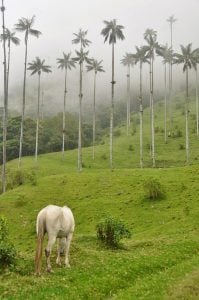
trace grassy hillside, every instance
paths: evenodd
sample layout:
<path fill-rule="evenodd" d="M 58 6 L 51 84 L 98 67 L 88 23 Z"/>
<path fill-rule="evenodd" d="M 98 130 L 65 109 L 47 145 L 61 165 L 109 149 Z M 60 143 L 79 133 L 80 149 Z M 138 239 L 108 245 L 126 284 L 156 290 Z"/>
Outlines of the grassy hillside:
<path fill-rule="evenodd" d="M 198 262 L 198 217 L 199 185 L 198 142 L 193 131 L 191 135 L 192 157 L 193 166 L 183 166 L 185 161 L 185 150 L 179 150 L 178 144 L 184 143 L 182 106 L 175 114 L 176 118 L 175 125 L 182 129 L 183 136 L 178 138 L 170 138 L 168 144 L 164 145 L 163 134 L 159 128 L 156 136 L 158 165 L 166 168 L 149 168 L 139 169 L 139 128 L 137 124 L 135 135 L 125 136 L 125 125 L 116 129 L 114 158 L 115 168 L 111 173 L 109 169 L 107 136 L 104 139 L 104 143 L 96 147 L 96 161 L 92 161 L 90 148 L 83 150 L 83 158 L 85 167 L 82 173 L 78 173 L 76 168 L 77 152 L 73 151 L 67 152 L 63 161 L 60 153 L 39 156 L 39 164 L 35 166 L 33 157 L 23 159 L 23 169 L 26 174 L 32 174 L 23 184 L 10 190 L 0 197 L 0 215 L 4 215 L 8 221 L 11 238 L 18 251 L 18 257 L 16 266 L 6 270 L 0 274 L 0 299 L 101 299 L 198 299 L 199 292 L 197 283 L 199 279 Z M 45 261 L 43 257 L 43 275 L 37 278 L 34 274 L 34 258 L 36 237 L 35 232 L 35 222 L 38 211 L 47 204 L 68 205 L 73 210 L 76 222 L 76 228 L 71 247 L 71 269 L 60 268 L 55 265 L 55 251 L 52 260 L 54 273 L 50 274 L 45 272 Z M 97 243 L 96 234 L 96 226 L 99 221 L 109 215 L 121 218 L 127 223 L 131 230 L 133 237 L 129 240 L 124 240 L 122 249 L 114 250 L 107 250 Z M 156 200 L 147 199 L 143 184 L 150 178 L 156 178 L 161 182 L 164 198 Z M 163 128 L 163 108 L 160 103 L 156 108 L 156 127 Z M 9 162 L 9 175 L 18 178 L 17 161 Z M 150 165 L 150 156 L 148 146 L 149 140 L 145 141 L 145 166 Z M 147 111 L 145 111 L 145 137 L 149 131 Z M 192 118 L 192 131 L 195 122 Z M 133 116 L 133 121 L 138 117 Z"/>

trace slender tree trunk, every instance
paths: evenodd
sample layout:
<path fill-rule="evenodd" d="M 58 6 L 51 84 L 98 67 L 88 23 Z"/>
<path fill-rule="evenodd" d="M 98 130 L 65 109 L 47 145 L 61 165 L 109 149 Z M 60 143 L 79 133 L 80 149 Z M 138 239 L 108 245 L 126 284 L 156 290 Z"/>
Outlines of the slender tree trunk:
<path fill-rule="evenodd" d="M 39 126 L 40 110 L 40 78 L 41 74 L 39 72 L 38 77 L 38 95 L 37 110 L 37 117 L 36 132 L 36 137 L 35 152 L 35 162 L 37 162 L 38 158 L 38 144 L 39 130 Z"/>
<path fill-rule="evenodd" d="M 18 167 L 22 166 L 21 165 L 22 155 L 23 139 L 24 131 L 24 126 L 25 108 L 26 86 L 26 80 L 27 62 L 27 52 L 28 40 L 28 36 L 26 36 L 25 39 L 25 55 L 24 72 L 23 89 L 23 93 L 22 110 L 21 122 L 20 137 L 19 154 L 19 158 Z"/>
<path fill-rule="evenodd" d="M 42 108 L 41 115 L 41 119 L 43 123 L 44 115 L 44 93 L 42 90 L 42 99 L 41 108 Z"/>
<path fill-rule="evenodd" d="M 188 67 L 186 70 L 186 93 L 185 110 L 185 118 L 186 116 L 185 124 L 186 130 L 185 128 L 186 134 L 186 163 L 189 164 L 189 101 L 188 84 Z"/>
<path fill-rule="evenodd" d="M 151 140 L 152 156 L 152 166 L 155 167 L 155 139 L 154 122 L 154 103 L 153 86 L 153 57 L 151 60 Z"/>
<path fill-rule="evenodd" d="M 8 96 L 9 82 L 9 78 L 10 64 L 10 51 L 11 53 L 10 46 L 10 40 L 8 40 L 8 54 L 7 69 L 7 98 L 8 100 Z"/>
<path fill-rule="evenodd" d="M 198 137 L 199 135 L 199 106 L 198 91 L 198 75 L 197 64 L 196 66 L 196 132 Z"/>
<path fill-rule="evenodd" d="M 167 69 L 166 64 L 165 62 L 164 71 L 164 80 L 165 90 L 164 105 L 164 140 L 166 144 L 167 142 Z"/>
<path fill-rule="evenodd" d="M 95 144 L 96 128 L 96 77 L 97 73 L 95 70 L 94 77 L 94 89 L 93 104 L 93 150 L 92 148 L 93 152 L 92 150 L 93 161 L 95 158 Z"/>
<path fill-rule="evenodd" d="M 149 104 L 150 108 L 150 125 L 151 133 L 150 148 L 150 155 L 152 158 L 152 60 L 150 57 L 149 72 L 149 76 L 150 92 L 150 106 Z"/>
<path fill-rule="evenodd" d="M 79 102 L 79 122 L 78 139 L 78 170 L 81 171 L 82 171 L 82 96 L 83 98 L 82 89 L 82 71 L 83 65 L 84 64 L 80 63 L 80 85 Z"/>
<path fill-rule="evenodd" d="M 143 168 L 143 111 L 142 94 L 142 63 L 140 60 L 140 94 L 139 98 L 140 104 L 140 168 Z"/>
<path fill-rule="evenodd" d="M 2 176 L 2 191 L 3 193 L 6 192 L 6 162 L 7 160 L 6 155 L 7 133 L 7 126 L 8 108 L 7 87 L 7 77 L 6 70 L 7 66 L 6 59 L 6 55 L 5 38 L 3 38 L 3 46 L 4 62 L 3 61 L 4 69 L 4 102 L 3 121 L 3 157 Z M 1 8 L 2 14 L 2 23 L 3 33 L 3 37 L 5 36 L 5 22 L 4 13 L 5 9 L 4 5 L 4 1 L 2 0 L 2 4 Z"/>
<path fill-rule="evenodd" d="M 173 82 L 172 84 L 173 78 L 173 62 L 171 58 L 170 67 L 170 126 L 172 130 L 172 124 L 173 120 L 171 119 L 173 119 L 172 114 L 172 98 L 173 94 L 172 92 L 173 86 L 172 88 Z M 173 23 L 171 22 L 171 52 L 173 49 L 173 25 L 172 25 Z"/>
<path fill-rule="evenodd" d="M 114 76 L 114 43 L 112 43 L 112 80 L 111 85 L 112 83 L 111 90 L 111 101 L 110 118 L 110 168 L 113 169 L 113 126 L 114 110 L 114 83 L 115 85 Z"/>
<path fill-rule="evenodd" d="M 126 123 L 127 129 L 127 136 L 129 135 L 130 119 L 130 65 L 128 65 L 127 68 L 127 125 Z"/>
<path fill-rule="evenodd" d="M 63 128 L 62 133 L 62 157 L 64 158 L 65 147 L 65 143 L 66 129 L 65 118 L 66 120 L 66 99 L 67 89 L 66 85 L 67 77 L 67 67 L 65 70 L 64 88 L 64 100 L 63 113 L 63 117 L 62 130 Z"/>

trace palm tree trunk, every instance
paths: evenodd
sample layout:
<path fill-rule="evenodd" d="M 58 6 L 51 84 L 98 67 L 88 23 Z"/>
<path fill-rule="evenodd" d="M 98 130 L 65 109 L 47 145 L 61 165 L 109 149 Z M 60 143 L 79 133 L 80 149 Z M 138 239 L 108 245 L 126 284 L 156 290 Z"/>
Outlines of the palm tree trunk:
<path fill-rule="evenodd" d="M 113 126 L 114 110 L 114 83 L 115 85 L 114 76 L 114 43 L 112 43 L 112 80 L 111 85 L 112 83 L 111 90 L 111 101 L 110 118 L 110 168 L 113 169 Z"/>
<path fill-rule="evenodd" d="M 165 62 L 164 79 L 165 90 L 164 105 L 164 140 L 166 144 L 167 142 L 167 69 L 166 64 Z"/>
<path fill-rule="evenodd" d="M 152 93 L 151 90 L 152 92 L 152 60 L 150 57 L 149 72 L 149 76 L 150 92 L 150 117 L 151 134 L 150 147 L 150 156 L 152 156 L 152 95 L 151 97 Z"/>
<path fill-rule="evenodd" d="M 152 156 L 152 166 L 155 167 L 155 139 L 154 122 L 154 103 L 153 86 L 153 57 L 151 60 L 151 140 Z"/>
<path fill-rule="evenodd" d="M 78 170 L 81 171 L 82 171 L 82 96 L 83 98 L 82 89 L 82 63 L 80 63 L 80 85 L 79 102 L 79 122 L 78 139 Z"/>
<path fill-rule="evenodd" d="M 7 97 L 8 99 L 8 94 L 9 82 L 9 78 L 10 64 L 10 39 L 8 42 L 8 55 L 7 70 Z"/>
<path fill-rule="evenodd" d="M 7 122 L 8 112 L 7 85 L 7 77 L 6 70 L 7 66 L 6 61 L 6 56 L 5 37 L 3 40 L 3 46 L 4 60 L 3 65 L 4 63 L 4 104 L 3 123 L 3 157 L 2 176 L 2 191 L 3 193 L 6 192 L 6 155 L 7 133 Z M 2 14 L 2 22 L 3 32 L 3 36 L 5 36 L 5 22 L 4 13 L 5 9 L 4 5 L 4 1 L 2 0 L 2 4 L 1 8 Z"/>
<path fill-rule="evenodd" d="M 95 72 L 94 75 L 94 90 L 93 105 L 93 150 L 92 148 L 93 161 L 95 158 L 95 143 L 96 127 L 96 78 L 97 72 Z"/>
<path fill-rule="evenodd" d="M 39 117 L 40 111 L 40 74 L 38 74 L 38 96 L 37 111 L 37 117 L 36 132 L 36 138 L 35 153 L 35 160 L 37 163 L 38 157 L 38 145 L 39 129 L 39 119 L 40 115 Z"/>
<path fill-rule="evenodd" d="M 196 132 L 198 137 L 199 135 L 199 106 L 198 91 L 198 75 L 197 64 L 196 66 Z"/>
<path fill-rule="evenodd" d="M 19 158 L 18 167 L 20 167 L 21 166 L 22 154 L 23 141 L 24 127 L 25 108 L 25 104 L 26 88 L 26 80 L 27 62 L 27 50 L 28 36 L 26 36 L 25 39 L 25 55 L 24 72 L 23 89 L 23 94 L 22 111 L 21 122 L 20 137 L 19 154 Z"/>
<path fill-rule="evenodd" d="M 143 112 L 142 95 L 142 63 L 140 60 L 140 94 L 139 98 L 140 102 L 140 167 L 143 168 Z"/>
<path fill-rule="evenodd" d="M 185 109 L 185 113 L 186 121 L 185 119 L 186 125 L 185 123 L 186 129 L 185 129 L 186 131 L 186 163 L 189 164 L 189 102 L 188 104 L 189 100 L 188 85 L 188 67 L 186 70 L 186 94 Z"/>
<path fill-rule="evenodd" d="M 64 99 L 63 114 L 63 118 L 62 129 L 63 127 L 62 136 L 62 158 L 64 158 L 65 147 L 65 143 L 66 127 L 65 121 L 66 115 L 66 97 L 67 91 L 66 87 L 67 75 L 67 67 L 65 70 L 64 88 Z"/>
<path fill-rule="evenodd" d="M 130 65 L 128 65 L 127 68 L 127 126 L 126 124 L 127 128 L 127 136 L 129 135 L 130 119 Z"/>

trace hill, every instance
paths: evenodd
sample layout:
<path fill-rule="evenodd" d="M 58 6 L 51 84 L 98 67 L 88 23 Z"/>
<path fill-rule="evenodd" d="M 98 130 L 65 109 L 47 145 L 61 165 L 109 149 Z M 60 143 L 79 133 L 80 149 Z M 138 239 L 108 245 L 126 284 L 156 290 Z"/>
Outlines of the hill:
<path fill-rule="evenodd" d="M 183 113 L 181 107 L 176 114 L 175 126 L 182 131 L 182 137 L 172 137 L 164 146 L 162 130 L 158 130 L 156 135 L 158 164 L 164 168 L 149 168 L 139 169 L 138 132 L 138 126 L 132 128 L 133 135 L 125 137 L 125 124 L 115 129 L 115 136 L 114 143 L 115 147 L 114 156 L 115 170 L 109 171 L 107 136 L 102 144 L 96 147 L 96 161 L 92 161 L 91 148 L 83 149 L 84 170 L 78 174 L 76 166 L 77 154 L 76 150 L 66 152 L 64 160 L 59 153 L 41 155 L 37 166 L 32 157 L 23 158 L 23 171 L 17 171 L 17 160 L 9 163 L 10 190 L 0 197 L 0 214 L 7 218 L 10 231 L 10 236 L 18 252 L 17 265 L 0 273 L 0 299 L 7 299 L 147 299 L 197 299 L 199 292 L 197 283 L 199 278 L 198 265 L 198 234 L 199 166 L 197 162 L 198 154 L 197 149 L 198 141 L 192 131 L 191 137 L 193 166 L 184 166 L 185 153 L 177 147 L 184 140 L 183 125 Z M 41 277 L 34 277 L 35 229 L 35 222 L 38 211 L 47 204 L 68 205 L 74 213 L 76 224 L 76 228 L 71 247 L 71 269 L 60 268 L 55 265 L 55 252 L 52 259 L 54 274 L 45 274 L 45 261 L 43 257 L 43 273 Z M 123 241 L 123 246 L 117 250 L 104 249 L 96 240 L 96 226 L 99 221 L 109 215 L 121 218 L 127 223 L 132 233 L 132 239 Z M 159 180 L 165 196 L 160 199 L 151 200 L 146 197 L 145 184 L 151 178 Z M 162 127 L 162 105 L 157 103 L 156 112 L 156 126 Z M 145 146 L 145 166 L 150 165 L 150 158 L 149 149 Z M 146 139 L 148 128 L 146 111 L 145 134 Z M 133 116 L 131 120 L 135 122 L 137 116 Z M 193 118 L 191 127 L 195 125 Z"/>

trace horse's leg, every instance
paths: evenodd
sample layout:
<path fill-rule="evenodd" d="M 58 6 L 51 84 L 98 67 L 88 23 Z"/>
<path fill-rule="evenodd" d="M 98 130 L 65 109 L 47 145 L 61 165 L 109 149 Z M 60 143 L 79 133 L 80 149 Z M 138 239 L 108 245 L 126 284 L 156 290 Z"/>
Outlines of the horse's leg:
<path fill-rule="evenodd" d="M 61 265 L 61 239 L 59 238 L 57 238 L 57 257 L 56 262 L 60 267 Z"/>
<path fill-rule="evenodd" d="M 49 235 L 47 246 L 45 250 L 46 259 L 47 267 L 47 271 L 50 272 L 51 272 L 52 268 L 51 269 L 50 259 L 51 251 L 52 247 L 56 240 L 56 237 L 55 236 L 51 236 Z"/>
<path fill-rule="evenodd" d="M 64 261 L 65 266 L 70 267 L 69 260 L 69 252 L 70 244 L 72 239 L 73 233 L 71 233 L 73 232 L 69 233 L 66 239 L 65 254 L 65 263 Z"/>

